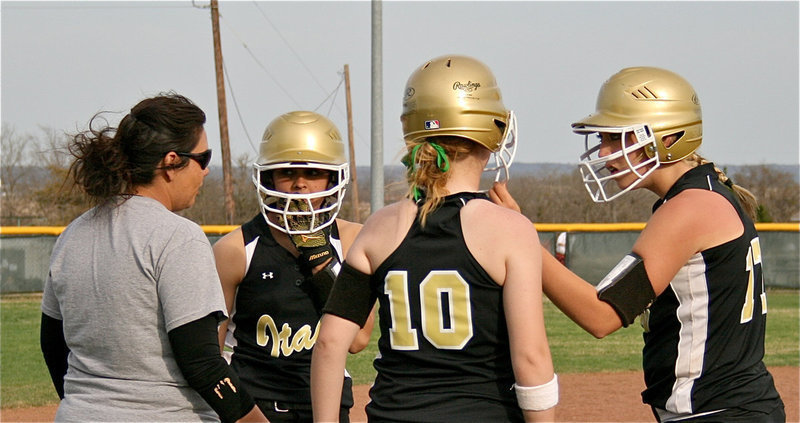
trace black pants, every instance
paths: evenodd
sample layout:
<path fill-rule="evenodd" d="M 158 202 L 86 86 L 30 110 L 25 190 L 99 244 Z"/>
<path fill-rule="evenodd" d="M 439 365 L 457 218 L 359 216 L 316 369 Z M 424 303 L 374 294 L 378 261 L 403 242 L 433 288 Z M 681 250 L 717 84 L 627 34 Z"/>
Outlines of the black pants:
<path fill-rule="evenodd" d="M 255 400 L 258 406 L 271 423 L 313 423 L 311 403 L 291 403 L 279 401 L 263 400 Z M 339 417 L 340 423 L 349 423 L 349 407 L 341 407 Z"/>

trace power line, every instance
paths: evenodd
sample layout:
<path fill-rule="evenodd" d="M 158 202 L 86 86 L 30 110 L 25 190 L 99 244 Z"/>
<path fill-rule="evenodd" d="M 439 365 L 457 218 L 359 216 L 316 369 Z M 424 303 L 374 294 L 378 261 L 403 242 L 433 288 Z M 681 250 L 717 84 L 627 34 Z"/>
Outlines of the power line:
<path fill-rule="evenodd" d="M 315 75 L 313 71 L 305 63 L 302 58 L 283 35 L 276 25 L 270 20 L 266 13 L 262 10 L 257 2 L 253 0 L 253 3 L 267 22 L 273 29 L 292 53 L 306 70 L 318 86 L 326 93 L 326 90 L 324 86 Z M 343 116 L 347 116 L 346 112 L 344 112 L 338 104 L 333 103 L 333 107 Z M 357 137 L 361 140 L 362 144 L 366 144 L 363 139 L 363 138 L 357 129 L 355 132 Z M 342 81 L 341 79 L 339 84 L 340 86 Z M 327 115 L 330 116 L 330 110 Z M 317 109 L 321 106 L 320 104 Z M 328 97 L 330 97 L 329 93 Z"/>
<path fill-rule="evenodd" d="M 343 75 L 335 89 L 330 93 L 328 94 L 326 98 L 322 100 L 322 101 L 313 111 L 317 111 L 324 104 L 332 96 L 334 96 L 334 98 L 331 103 L 331 109 L 335 103 L 335 96 L 338 92 L 344 80 L 344 79 Z M 328 112 L 327 116 L 331 115 L 330 114 L 330 108 Z"/>
<path fill-rule="evenodd" d="M 232 85 L 228 71 L 227 72 L 226 61 L 223 60 L 224 75 L 229 87 L 231 97 L 233 101 L 235 109 L 241 125 L 244 131 L 247 138 L 248 142 L 255 153 L 258 154 L 258 149 L 254 145 L 244 122 L 237 102 L 234 94 Z"/>
<path fill-rule="evenodd" d="M 284 43 L 294 55 L 301 64 L 311 76 L 312 78 L 322 90 L 324 92 L 326 91 L 325 88 L 316 77 L 312 71 L 306 64 L 301 57 L 292 46 L 279 30 L 272 22 L 260 7 L 257 2 L 253 1 L 253 3 L 267 22 L 275 31 Z"/>
<path fill-rule="evenodd" d="M 299 103 L 280 83 L 275 76 L 271 74 L 268 70 L 255 55 L 234 29 L 227 22 L 221 14 L 220 16 L 223 22 L 240 42 L 244 48 L 253 59 L 258 65 L 270 78 L 290 100 L 294 103 L 297 108 L 302 108 Z"/>

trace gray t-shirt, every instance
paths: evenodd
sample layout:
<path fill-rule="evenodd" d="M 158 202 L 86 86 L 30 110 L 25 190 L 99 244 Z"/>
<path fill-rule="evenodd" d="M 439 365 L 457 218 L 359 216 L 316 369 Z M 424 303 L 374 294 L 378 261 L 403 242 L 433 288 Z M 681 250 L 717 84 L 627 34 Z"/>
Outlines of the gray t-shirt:
<path fill-rule="evenodd" d="M 68 359 L 69 368 L 65 378 L 65 397 L 57 410 L 56 421 L 218 421 L 218 416 L 195 390 L 189 387 L 177 365 L 167 335 L 168 331 L 213 313 L 223 320 L 226 308 L 209 241 L 198 225 L 169 211 L 159 202 L 151 198 L 134 196 L 116 208 L 101 207 L 90 210 L 71 223 L 56 242 L 51 258 L 50 273 L 45 283 L 42 305 L 43 314 L 63 321 L 64 335 L 71 352 Z"/>

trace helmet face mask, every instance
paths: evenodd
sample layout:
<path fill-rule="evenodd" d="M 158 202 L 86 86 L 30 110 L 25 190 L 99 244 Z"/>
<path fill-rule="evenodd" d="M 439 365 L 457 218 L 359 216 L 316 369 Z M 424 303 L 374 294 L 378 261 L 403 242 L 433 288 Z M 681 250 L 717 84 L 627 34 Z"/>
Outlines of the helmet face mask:
<path fill-rule="evenodd" d="M 656 139 L 647 124 L 638 124 L 633 126 L 618 128 L 594 127 L 584 127 L 579 130 L 584 136 L 585 151 L 580 158 L 579 168 L 585 188 L 594 202 L 607 202 L 615 199 L 636 187 L 660 165 L 659 156 L 651 153 L 656 150 Z M 621 147 L 618 151 L 601 157 L 600 153 L 601 145 L 599 139 L 600 133 L 619 134 Z M 632 173 L 636 178 L 633 182 L 624 187 L 618 187 L 621 178 Z M 625 163 L 626 167 L 612 171 L 609 162 Z M 595 145 L 590 145 L 590 138 L 599 140 Z M 629 134 L 633 134 L 634 142 L 629 143 Z M 620 157 L 625 160 L 619 161 Z"/>
<path fill-rule="evenodd" d="M 259 157 L 253 165 L 252 181 L 256 187 L 261 212 L 268 224 L 275 229 L 290 235 L 314 233 L 334 223 L 343 202 L 349 180 L 349 165 L 344 155 L 344 145 L 334 124 L 326 118 L 313 112 L 300 111 L 287 113 L 273 120 L 266 129 L 261 144 Z M 320 169 L 330 173 L 329 181 L 325 190 L 317 192 L 305 193 L 282 192 L 277 190 L 272 179 L 273 172 L 280 169 Z M 270 218 L 271 214 L 278 218 Z"/>
<path fill-rule="evenodd" d="M 517 142 L 518 136 L 517 121 L 513 111 L 509 111 L 507 120 L 508 124 L 506 128 L 498 151 L 492 153 L 486 167 L 484 168 L 484 172 L 489 174 L 494 173 L 494 182 L 510 180 L 510 167 L 515 157 L 518 144 Z"/>
<path fill-rule="evenodd" d="M 702 143 L 702 113 L 697 95 L 691 85 L 682 77 L 668 70 L 652 67 L 634 67 L 624 69 L 613 75 L 603 84 L 598 95 L 595 112 L 572 124 L 573 132 L 585 136 L 585 151 L 581 156 L 580 168 L 586 188 L 594 202 L 610 201 L 635 187 L 647 176 L 663 164 L 673 163 L 689 157 Z M 611 173 L 605 165 L 612 157 L 595 157 L 596 149 L 589 146 L 588 136 L 592 133 L 620 133 L 625 140 L 628 133 L 634 133 L 635 145 L 624 147 L 617 157 L 625 157 L 626 170 Z M 610 195 L 615 184 L 608 184 L 610 180 L 623 177 L 629 173 L 634 174 L 638 179 L 618 192 Z M 633 150 L 642 150 L 646 159 L 639 163 L 632 160 Z M 669 137 L 670 143 L 664 142 Z"/>

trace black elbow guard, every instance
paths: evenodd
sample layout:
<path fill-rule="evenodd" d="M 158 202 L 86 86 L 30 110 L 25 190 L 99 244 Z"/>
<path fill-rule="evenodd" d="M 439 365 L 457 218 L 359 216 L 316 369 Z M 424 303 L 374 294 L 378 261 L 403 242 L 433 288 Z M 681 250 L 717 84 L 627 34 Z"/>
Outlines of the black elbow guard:
<path fill-rule="evenodd" d="M 360 271 L 352 267 L 345 261 L 336 280 L 323 312 L 337 316 L 353 322 L 363 328 L 371 312 L 373 304 L 377 298 L 372 292 L 370 285 L 370 280 L 371 276 Z"/>
<path fill-rule="evenodd" d="M 656 296 L 646 272 L 643 259 L 634 252 L 625 256 L 603 279 L 597 286 L 598 298 L 612 306 L 620 318 L 624 328 L 634 322 L 635 318 L 651 305 Z"/>

